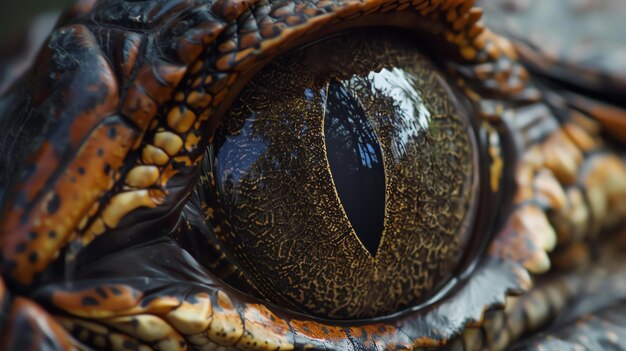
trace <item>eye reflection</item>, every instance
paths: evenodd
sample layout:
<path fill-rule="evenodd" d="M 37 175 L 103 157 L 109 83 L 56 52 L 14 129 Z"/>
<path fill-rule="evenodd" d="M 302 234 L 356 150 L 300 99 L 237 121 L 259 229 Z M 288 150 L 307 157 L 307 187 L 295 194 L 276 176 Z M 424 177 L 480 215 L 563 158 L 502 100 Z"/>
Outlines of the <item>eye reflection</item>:
<path fill-rule="evenodd" d="M 422 55 L 409 38 L 387 34 L 354 33 L 328 39 L 294 52 L 269 64 L 250 81 L 222 119 L 213 144 L 213 168 L 206 171 L 215 184 L 203 194 L 210 209 L 209 220 L 224 252 L 236 263 L 249 293 L 287 308 L 326 318 L 349 319 L 382 316 L 425 301 L 454 276 L 471 236 L 478 191 L 476 142 L 469 122 L 435 67 Z"/>
<path fill-rule="evenodd" d="M 356 78 L 351 79 L 354 85 L 369 85 L 372 94 L 378 94 L 389 97 L 394 102 L 394 106 L 396 113 L 395 117 L 398 119 L 395 123 L 401 127 L 397 128 L 396 142 L 392 146 L 391 153 L 394 158 L 394 161 L 399 162 L 406 153 L 406 145 L 414 138 L 420 138 L 420 132 L 424 133 L 428 130 L 431 117 L 430 113 L 422 98 L 422 94 L 412 86 L 411 81 L 416 79 L 405 72 L 396 68 L 389 70 L 383 69 L 378 72 L 372 72 L 367 76 L 368 83 L 365 83 L 362 79 Z"/>

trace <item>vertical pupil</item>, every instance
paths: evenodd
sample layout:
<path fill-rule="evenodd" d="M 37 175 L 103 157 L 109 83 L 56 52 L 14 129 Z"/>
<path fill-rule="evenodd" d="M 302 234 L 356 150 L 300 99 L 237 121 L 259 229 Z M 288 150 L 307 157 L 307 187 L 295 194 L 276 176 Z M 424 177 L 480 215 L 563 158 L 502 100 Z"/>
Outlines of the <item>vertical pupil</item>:
<path fill-rule="evenodd" d="M 347 216 L 360 240 L 371 255 L 375 256 L 382 237 L 384 220 L 385 198 L 385 177 L 381 150 L 374 130 L 357 99 L 350 94 L 349 89 L 337 80 L 331 80 L 327 85 L 325 90 L 324 131 L 327 155 L 333 179 L 340 199 Z"/>

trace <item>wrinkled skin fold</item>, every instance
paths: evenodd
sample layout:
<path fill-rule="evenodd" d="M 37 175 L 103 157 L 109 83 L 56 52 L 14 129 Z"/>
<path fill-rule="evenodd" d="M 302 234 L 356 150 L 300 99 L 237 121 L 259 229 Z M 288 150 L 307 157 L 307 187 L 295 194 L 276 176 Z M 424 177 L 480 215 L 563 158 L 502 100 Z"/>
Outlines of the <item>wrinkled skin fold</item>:
<path fill-rule="evenodd" d="M 591 74 L 575 61 L 564 63 L 512 31 L 511 40 L 488 29 L 481 21 L 482 11 L 471 1 L 390 1 L 386 0 L 277 2 L 225 0 L 111 1 L 81 0 L 62 14 L 31 66 L 22 74 L 0 76 L 0 274 L 0 350 L 70 350 L 74 349 L 157 350 L 410 350 L 427 348 L 476 349 L 620 349 L 626 345 L 625 280 L 622 226 L 626 210 L 626 110 L 617 96 L 623 96 L 625 84 L 610 65 L 594 65 Z M 200 191 L 209 179 L 202 173 L 211 167 L 205 153 L 220 118 L 253 75 L 273 58 L 341 31 L 385 25 L 416 34 L 416 45 L 431 44 L 436 60 L 471 110 L 481 137 L 481 177 L 485 182 L 478 227 L 483 238 L 470 268 L 458 276 L 455 286 L 430 303 L 378 318 L 349 321 L 322 319 L 275 306 L 230 287 L 225 281 L 238 278 L 236 264 L 223 256 L 205 217 L 210 215 Z M 597 72 L 614 77 L 605 85 L 597 84 Z"/>

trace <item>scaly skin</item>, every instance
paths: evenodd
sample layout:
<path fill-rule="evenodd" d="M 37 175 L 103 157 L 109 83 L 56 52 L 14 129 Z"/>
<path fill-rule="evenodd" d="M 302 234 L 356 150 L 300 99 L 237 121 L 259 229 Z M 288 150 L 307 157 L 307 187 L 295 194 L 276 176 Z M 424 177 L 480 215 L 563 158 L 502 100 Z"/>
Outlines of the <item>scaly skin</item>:
<path fill-rule="evenodd" d="M 589 244 L 605 242 L 626 214 L 626 167 L 622 147 L 606 140 L 606 131 L 625 141 L 625 110 L 555 87 L 556 83 L 532 77 L 510 42 L 480 24 L 481 12 L 471 1 L 390 1 L 386 0 L 278 2 L 181 0 L 132 2 L 82 0 L 64 15 L 31 69 L 6 92 L 0 105 L 2 210 L 0 217 L 0 271 L 6 285 L 0 285 L 2 328 L 1 349 L 208 349 L 290 350 L 295 349 L 369 350 L 407 350 L 441 346 L 464 349 L 502 349 L 560 317 L 549 332 L 516 344 L 521 348 L 560 346 L 604 347 L 625 345 L 626 324 L 619 313 L 626 288 L 616 278 L 624 275 L 622 255 L 602 245 L 602 261 L 598 261 Z M 181 239 L 194 233 L 206 207 L 192 193 L 202 182 L 203 153 L 220 118 L 246 82 L 268 61 L 295 48 L 341 30 L 382 24 L 429 34 L 430 42 L 446 55 L 444 65 L 472 107 L 482 135 L 485 222 L 482 227 L 485 246 L 467 277 L 461 277 L 455 289 L 425 308 L 412 309 L 378 319 L 347 322 L 324 320 L 284 310 L 229 288 L 218 277 L 225 268 L 210 271 L 180 246 Z M 591 295 L 601 290 L 611 297 L 593 300 L 595 304 L 572 307 L 577 298 Z M 218 256 L 209 259 L 215 267 L 230 264 Z"/>

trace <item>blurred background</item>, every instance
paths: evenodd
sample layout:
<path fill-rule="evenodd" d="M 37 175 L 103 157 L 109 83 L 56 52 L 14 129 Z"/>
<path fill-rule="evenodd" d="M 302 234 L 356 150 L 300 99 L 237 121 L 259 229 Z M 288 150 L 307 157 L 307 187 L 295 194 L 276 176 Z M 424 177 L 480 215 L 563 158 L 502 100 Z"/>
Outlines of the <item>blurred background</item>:
<path fill-rule="evenodd" d="M 72 0 L 0 0 L 0 45 L 6 43 L 9 37 L 14 36 L 21 30 L 24 30 L 30 20 L 32 20 L 37 14 L 48 11 L 52 11 L 61 9 L 74 1 Z"/>
<path fill-rule="evenodd" d="M 577 66 L 604 72 L 622 81 L 626 81 L 626 0 L 478 0 L 477 4 L 485 8 L 485 19 L 489 27 L 510 37 L 523 39 L 551 59 L 558 59 Z M 27 28 L 32 19 L 44 12 L 58 11 L 76 0 L 0 0 L 0 58 L 13 51 L 25 38 L 14 40 L 12 45 L 8 45 L 10 38 L 15 38 Z M 0 67 L 0 81 L 2 77 L 3 67 Z"/>

